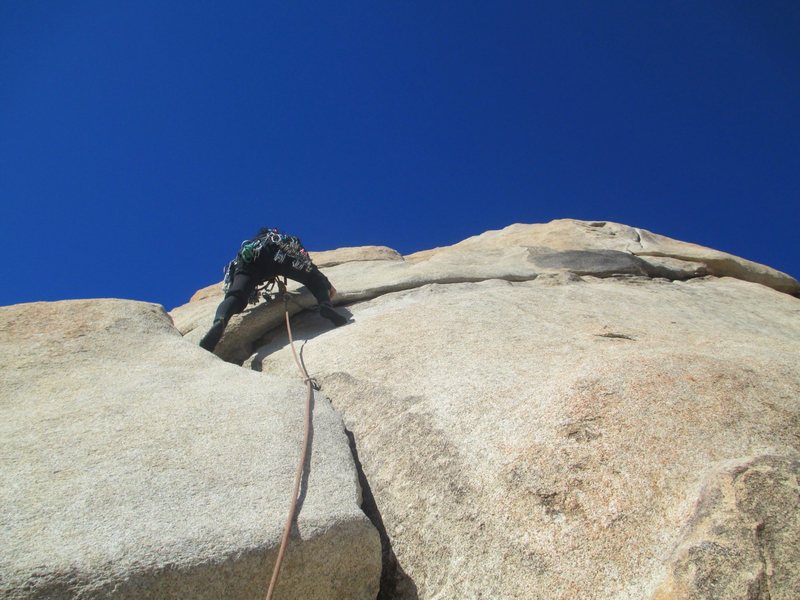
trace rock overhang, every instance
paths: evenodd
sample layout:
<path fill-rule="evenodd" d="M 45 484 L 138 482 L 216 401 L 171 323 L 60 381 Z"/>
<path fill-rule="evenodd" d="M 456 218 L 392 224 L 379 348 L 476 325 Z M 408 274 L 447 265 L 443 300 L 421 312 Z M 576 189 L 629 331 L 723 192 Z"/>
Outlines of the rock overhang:
<path fill-rule="evenodd" d="M 791 295 L 800 295 L 800 283 L 785 273 L 726 253 L 662 236 L 643 229 L 606 221 L 587 221 L 561 219 L 542 224 L 515 224 L 468 238 L 453 245 L 419 252 L 403 257 L 383 247 L 348 248 L 326 252 L 323 256 L 331 266 L 324 270 L 339 291 L 335 303 L 345 304 L 367 300 L 385 294 L 435 283 L 475 282 L 493 279 L 524 281 L 558 273 L 600 277 L 626 277 L 637 276 L 682 281 L 704 277 L 731 277 L 760 284 Z M 282 322 L 282 306 L 261 304 L 233 318 L 216 352 L 225 360 L 240 364 L 255 350 L 258 340 Z M 210 324 L 217 304 L 222 298 L 220 284 L 204 288 L 201 299 L 170 311 L 177 327 L 189 340 L 198 341 Z M 314 306 L 314 299 L 298 285 L 289 287 L 294 294 L 290 312 L 294 314 Z"/>

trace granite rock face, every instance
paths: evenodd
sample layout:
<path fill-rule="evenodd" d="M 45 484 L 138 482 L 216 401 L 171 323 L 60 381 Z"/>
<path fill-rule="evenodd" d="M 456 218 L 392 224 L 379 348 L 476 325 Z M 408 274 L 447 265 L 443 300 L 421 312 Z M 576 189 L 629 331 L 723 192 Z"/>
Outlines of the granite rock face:
<path fill-rule="evenodd" d="M 788 275 L 737 257 L 620 224 L 563 220 L 541 225 L 515 225 L 399 260 L 348 262 L 325 269 L 353 322 L 335 331 L 310 310 L 294 317 L 295 336 L 304 341 L 304 359 L 353 434 L 372 507 L 371 518 L 383 528 L 384 562 L 381 598 L 800 598 L 797 467 L 800 449 L 800 285 Z M 278 326 L 280 307 L 259 306 L 241 318 L 220 356 L 268 375 L 291 369 L 291 358 Z M 172 311 L 177 325 L 190 339 L 209 316 L 190 304 Z M 295 312 L 310 304 L 300 289 Z M 260 313 L 257 327 L 246 325 Z"/>
<path fill-rule="evenodd" d="M 336 265 L 323 270 L 339 291 L 335 302 L 343 304 L 366 300 L 391 292 L 417 288 L 432 283 L 478 282 L 490 279 L 525 281 L 556 274 L 591 275 L 601 277 L 633 275 L 682 281 L 706 276 L 731 277 L 758 283 L 789 294 L 800 295 L 800 284 L 790 276 L 765 266 L 712 249 L 671 239 L 645 230 L 609 222 L 588 222 L 565 219 L 543 224 L 518 224 L 470 238 L 452 246 L 415 253 L 400 260 L 389 249 L 378 252 L 372 246 L 359 253 L 350 248 L 320 254 Z M 225 360 L 240 364 L 257 349 L 264 334 L 282 323 L 283 305 L 261 304 L 234 317 L 215 352 Z M 198 342 L 211 325 L 216 307 L 222 299 L 221 283 L 199 290 L 190 303 L 170 311 L 177 327 L 190 341 Z M 295 286 L 292 291 L 297 291 L 290 306 L 292 314 L 313 307 L 315 302 L 309 293 Z"/>
<path fill-rule="evenodd" d="M 313 255 L 338 290 L 338 307 L 352 322 L 335 330 L 315 312 L 311 294 L 295 285 L 287 301 L 303 360 L 322 388 L 315 404 L 313 450 L 301 510 L 278 591 L 285 598 L 423 598 L 769 599 L 800 598 L 800 283 L 764 265 L 622 224 L 568 220 L 513 226 L 403 257 L 384 247 L 348 248 Z M 283 302 L 261 303 L 233 319 L 215 357 L 196 347 L 222 297 L 219 283 L 201 290 L 168 317 L 155 305 L 112 300 L 33 304 L 0 308 L 0 429 L 4 470 L 1 486 L 0 593 L 12 598 L 115 597 L 256 598 L 263 593 L 277 546 L 300 442 L 303 392 L 283 330 Z"/>
<path fill-rule="evenodd" d="M 751 584 L 772 587 L 771 597 L 795 597 L 800 589 L 800 566 L 797 555 L 797 463 L 800 447 L 800 300 L 759 285 L 727 278 L 675 283 L 628 276 L 621 278 L 542 277 L 530 282 L 501 281 L 425 286 L 350 305 L 354 323 L 327 333 L 313 314 L 296 319 L 295 335 L 307 341 L 303 356 L 355 437 L 362 465 L 399 567 L 394 585 L 400 598 L 625 598 L 770 597 L 737 595 Z M 754 466 L 740 500 L 709 503 L 706 488 L 726 489 L 716 472 L 731 462 Z M 292 365 L 280 337 L 251 356 L 246 364 L 265 373 L 281 372 Z M 737 546 L 754 574 L 739 583 Z M 727 529 L 721 534 L 697 516 L 710 511 Z M 721 547 L 717 554 L 702 554 L 707 539 Z M 757 487 L 762 465 L 772 487 Z M 726 502 L 757 505 L 753 510 L 728 508 Z"/>
<path fill-rule="evenodd" d="M 383 246 L 364 246 L 362 247 L 350 247 L 337 249 L 328 251 L 310 252 L 310 256 L 316 265 L 321 268 L 333 266 L 349 262 L 375 261 L 386 260 L 402 260 L 402 256 L 396 251 L 390 248 Z"/>
<path fill-rule="evenodd" d="M 800 502 L 797 494 L 800 483 L 800 461 L 766 455 L 725 465 L 716 476 L 712 475 L 700 495 L 696 510 L 669 565 L 669 572 L 655 598 L 761 598 L 773 600 L 797 598 L 800 587 L 800 576 L 797 568 L 800 563 Z"/>
<path fill-rule="evenodd" d="M 0 595 L 4 598 L 151 598 L 250 599 L 264 596 L 288 508 L 301 443 L 305 388 L 298 380 L 254 374 L 221 361 L 184 340 L 160 306 L 121 300 L 89 300 L 26 304 L 0 308 L 0 451 L 3 467 L 0 488 Z M 379 535 L 361 510 L 357 475 L 342 423 L 326 399 L 318 395 L 314 408 L 312 452 L 299 517 L 289 546 L 276 598 L 375 598 L 380 572 Z"/>

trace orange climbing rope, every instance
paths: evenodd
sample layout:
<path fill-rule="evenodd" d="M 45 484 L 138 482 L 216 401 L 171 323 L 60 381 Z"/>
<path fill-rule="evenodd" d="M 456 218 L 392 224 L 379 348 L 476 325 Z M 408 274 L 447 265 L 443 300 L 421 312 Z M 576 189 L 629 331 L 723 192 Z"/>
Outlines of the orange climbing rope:
<path fill-rule="evenodd" d="M 307 455 L 311 420 L 311 408 L 313 400 L 314 387 L 313 382 L 304 365 L 300 360 L 295 349 L 290 323 L 288 305 L 289 297 L 284 282 L 277 281 L 284 298 L 285 318 L 288 337 L 292 353 L 295 361 L 307 387 L 307 391 L 304 421 L 304 434 L 300 458 L 296 471 L 291 503 L 276 561 L 265 600 L 271 600 L 276 585 L 291 529 L 292 522 L 294 521 L 299 491 Z"/>

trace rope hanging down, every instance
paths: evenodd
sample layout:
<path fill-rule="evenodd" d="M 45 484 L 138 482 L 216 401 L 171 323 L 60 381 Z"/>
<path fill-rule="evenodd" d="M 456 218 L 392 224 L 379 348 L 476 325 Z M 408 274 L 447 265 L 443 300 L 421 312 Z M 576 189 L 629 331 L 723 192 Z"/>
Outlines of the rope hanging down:
<path fill-rule="evenodd" d="M 290 323 L 288 306 L 289 296 L 284 282 L 277 281 L 284 300 L 285 318 L 288 337 L 292 353 L 299 370 L 307 387 L 304 422 L 304 434 L 300 457 L 296 471 L 291 503 L 276 561 L 265 600 L 271 600 L 276 585 L 291 529 L 292 522 L 294 521 L 299 491 L 307 455 L 311 420 L 311 408 L 313 400 L 314 384 L 313 380 L 309 375 L 304 365 L 300 360 L 295 349 Z"/>

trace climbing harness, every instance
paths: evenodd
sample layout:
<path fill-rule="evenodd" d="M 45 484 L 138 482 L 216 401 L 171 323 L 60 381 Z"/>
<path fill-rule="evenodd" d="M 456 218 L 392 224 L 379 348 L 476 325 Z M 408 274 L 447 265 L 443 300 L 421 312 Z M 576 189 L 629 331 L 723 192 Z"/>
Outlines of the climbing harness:
<path fill-rule="evenodd" d="M 254 288 L 248 299 L 248 304 L 257 305 L 260 299 L 263 299 L 267 304 L 277 299 L 279 294 L 284 292 L 287 281 L 285 275 L 281 281 L 281 276 L 276 275 L 268 279 L 261 285 Z M 279 289 L 276 290 L 276 285 Z"/>
<path fill-rule="evenodd" d="M 241 264 L 249 265 L 256 261 L 265 247 L 271 247 L 273 260 L 278 263 L 283 264 L 287 259 L 291 260 L 292 267 L 301 271 L 311 272 L 313 268 L 313 262 L 308 252 L 303 246 L 300 240 L 297 236 L 285 234 L 276 229 L 266 229 L 256 239 L 244 240 L 241 244 L 237 256 L 224 267 L 224 274 L 223 291 L 226 295 L 232 283 L 237 267 Z M 249 299 L 249 304 L 256 304 L 258 300 L 258 293 L 254 292 Z"/>
<path fill-rule="evenodd" d="M 281 542 L 266 596 L 264 600 L 271 600 L 278 578 L 282 562 L 288 541 L 292 523 L 295 517 L 298 496 L 307 455 L 311 421 L 311 410 L 314 394 L 314 390 L 319 388 L 314 379 L 310 377 L 303 363 L 299 358 L 294 345 L 289 316 L 289 294 L 286 288 L 286 279 L 282 280 L 276 279 L 279 290 L 283 296 L 285 313 L 285 320 L 289 342 L 293 356 L 307 389 L 304 419 L 304 434 L 299 462 L 296 470 L 291 503 Z"/>

